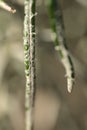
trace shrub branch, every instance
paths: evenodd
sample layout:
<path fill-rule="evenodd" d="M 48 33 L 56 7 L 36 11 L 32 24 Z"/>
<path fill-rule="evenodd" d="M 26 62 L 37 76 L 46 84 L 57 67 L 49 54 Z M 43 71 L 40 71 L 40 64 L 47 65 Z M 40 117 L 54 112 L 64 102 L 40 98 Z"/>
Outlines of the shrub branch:
<path fill-rule="evenodd" d="M 48 10 L 49 14 L 50 21 L 52 30 L 52 33 L 55 45 L 55 50 L 58 51 L 59 54 L 63 65 L 65 67 L 67 80 L 67 86 L 68 92 L 71 92 L 72 91 L 72 87 L 74 83 L 74 77 L 75 77 L 73 64 L 69 53 L 68 50 L 67 46 L 66 45 L 65 33 L 64 29 L 64 25 L 61 11 L 60 6 L 57 0 L 48 0 L 47 3 Z"/>
<path fill-rule="evenodd" d="M 26 124 L 26 130 L 32 130 L 33 128 L 33 110 L 34 104 L 35 88 L 35 0 L 25 0 L 24 7 L 25 14 L 24 21 L 24 59 L 25 69 L 26 81 L 25 96 L 25 100 L 26 116 L 25 114 L 26 119 L 25 124 L 26 122 L 25 126 Z"/>

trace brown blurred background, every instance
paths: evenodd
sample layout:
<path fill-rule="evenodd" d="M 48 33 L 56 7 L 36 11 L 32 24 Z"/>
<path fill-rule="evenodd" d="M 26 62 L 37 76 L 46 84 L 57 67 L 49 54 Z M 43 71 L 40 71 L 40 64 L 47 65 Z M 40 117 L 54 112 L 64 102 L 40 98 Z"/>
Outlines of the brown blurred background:
<path fill-rule="evenodd" d="M 34 119 L 34 129 L 37 130 L 87 130 L 87 0 L 60 0 L 60 2 L 63 14 L 67 43 L 74 65 L 76 74 L 75 85 L 71 94 L 68 93 L 66 87 L 65 69 L 63 67 L 57 53 L 54 49 L 54 44 L 52 43 L 50 25 L 47 11 L 46 4 L 45 5 L 46 0 L 37 0 L 36 33 L 37 31 L 36 40 L 36 82 L 37 86 L 36 91 L 35 112 Z M 23 55 L 24 57 L 23 50 L 23 25 L 24 9 L 23 0 L 5 0 L 13 7 L 18 11 L 14 14 L 5 11 L 0 8 L 0 130 L 24 130 L 24 100 L 25 78 L 24 70 Z"/>

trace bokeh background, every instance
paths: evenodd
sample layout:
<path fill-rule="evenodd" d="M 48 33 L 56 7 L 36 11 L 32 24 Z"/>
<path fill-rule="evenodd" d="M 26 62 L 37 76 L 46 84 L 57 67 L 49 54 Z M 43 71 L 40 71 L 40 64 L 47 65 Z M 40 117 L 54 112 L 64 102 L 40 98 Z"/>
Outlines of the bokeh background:
<path fill-rule="evenodd" d="M 51 34 L 49 19 L 46 4 L 46 0 L 37 0 L 37 5 L 36 10 L 37 14 L 36 19 L 36 96 L 35 105 L 34 126 L 34 130 L 87 130 L 87 0 L 59 0 L 62 10 L 65 28 L 66 37 L 67 43 L 68 48 L 74 64 L 76 77 L 75 82 L 72 93 L 70 95 L 67 91 L 66 84 L 65 70 L 61 63 L 61 61 L 57 53 L 54 49 L 54 45 L 52 41 Z M 0 130 L 25 130 L 24 111 L 24 98 L 25 82 L 24 65 L 23 60 L 24 62 L 23 43 L 23 31 L 24 9 L 24 0 L 6 0 L 7 4 L 8 3 L 18 11 L 14 14 L 7 12 L 0 8 Z"/>

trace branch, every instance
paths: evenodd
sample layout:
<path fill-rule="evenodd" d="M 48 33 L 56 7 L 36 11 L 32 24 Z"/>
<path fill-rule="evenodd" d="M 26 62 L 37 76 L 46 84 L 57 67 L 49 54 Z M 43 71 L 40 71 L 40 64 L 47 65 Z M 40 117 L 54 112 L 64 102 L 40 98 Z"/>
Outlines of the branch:
<path fill-rule="evenodd" d="M 69 54 L 68 49 L 66 45 L 65 33 L 64 28 L 64 24 L 63 22 L 61 10 L 58 2 L 56 1 L 58 0 L 48 0 L 47 3 L 48 1 L 47 5 L 49 14 L 50 20 L 52 31 L 52 33 L 55 45 L 55 50 L 58 51 L 63 65 L 65 67 L 67 80 L 67 86 L 68 92 L 71 92 L 72 91 L 72 87 L 74 83 L 74 77 L 75 77 L 73 64 L 71 58 Z"/>
<path fill-rule="evenodd" d="M 0 7 L 12 13 L 15 13 L 16 11 L 17 10 L 13 9 L 6 3 L 2 0 L 0 0 Z"/>
<path fill-rule="evenodd" d="M 24 7 L 25 14 L 24 21 L 24 57 L 25 69 L 26 81 L 25 96 L 25 100 L 26 116 L 25 114 L 26 118 L 26 122 L 25 120 L 26 126 L 26 130 L 32 130 L 33 128 L 33 119 L 32 121 L 33 116 L 33 112 L 35 92 L 35 0 L 25 0 Z"/>

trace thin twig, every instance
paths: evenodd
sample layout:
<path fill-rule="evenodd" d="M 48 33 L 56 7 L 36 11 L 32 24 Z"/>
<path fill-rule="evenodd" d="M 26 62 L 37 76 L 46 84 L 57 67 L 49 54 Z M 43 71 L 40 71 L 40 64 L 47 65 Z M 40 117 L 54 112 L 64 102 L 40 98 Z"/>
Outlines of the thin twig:
<path fill-rule="evenodd" d="M 51 24 L 52 31 L 53 33 L 55 46 L 55 50 L 57 50 L 58 51 L 62 62 L 65 68 L 66 72 L 67 82 L 67 86 L 68 92 L 71 92 L 72 91 L 72 87 L 74 83 L 74 77 L 75 77 L 73 64 L 67 48 L 66 43 L 65 35 L 64 26 L 62 15 L 61 10 L 59 5 L 58 0 L 48 0 L 47 3 L 48 10 Z"/>
<path fill-rule="evenodd" d="M 25 69 L 26 81 L 25 96 L 25 102 L 26 112 L 26 116 L 25 114 L 26 118 L 25 124 L 26 126 L 26 130 L 32 130 L 33 128 L 33 110 L 34 104 L 35 88 L 35 0 L 25 0 L 24 7 L 25 12 L 24 23 L 24 57 Z"/>
<path fill-rule="evenodd" d="M 0 7 L 12 13 L 15 13 L 16 11 L 16 10 L 11 8 L 8 4 L 1 0 L 0 1 Z"/>

